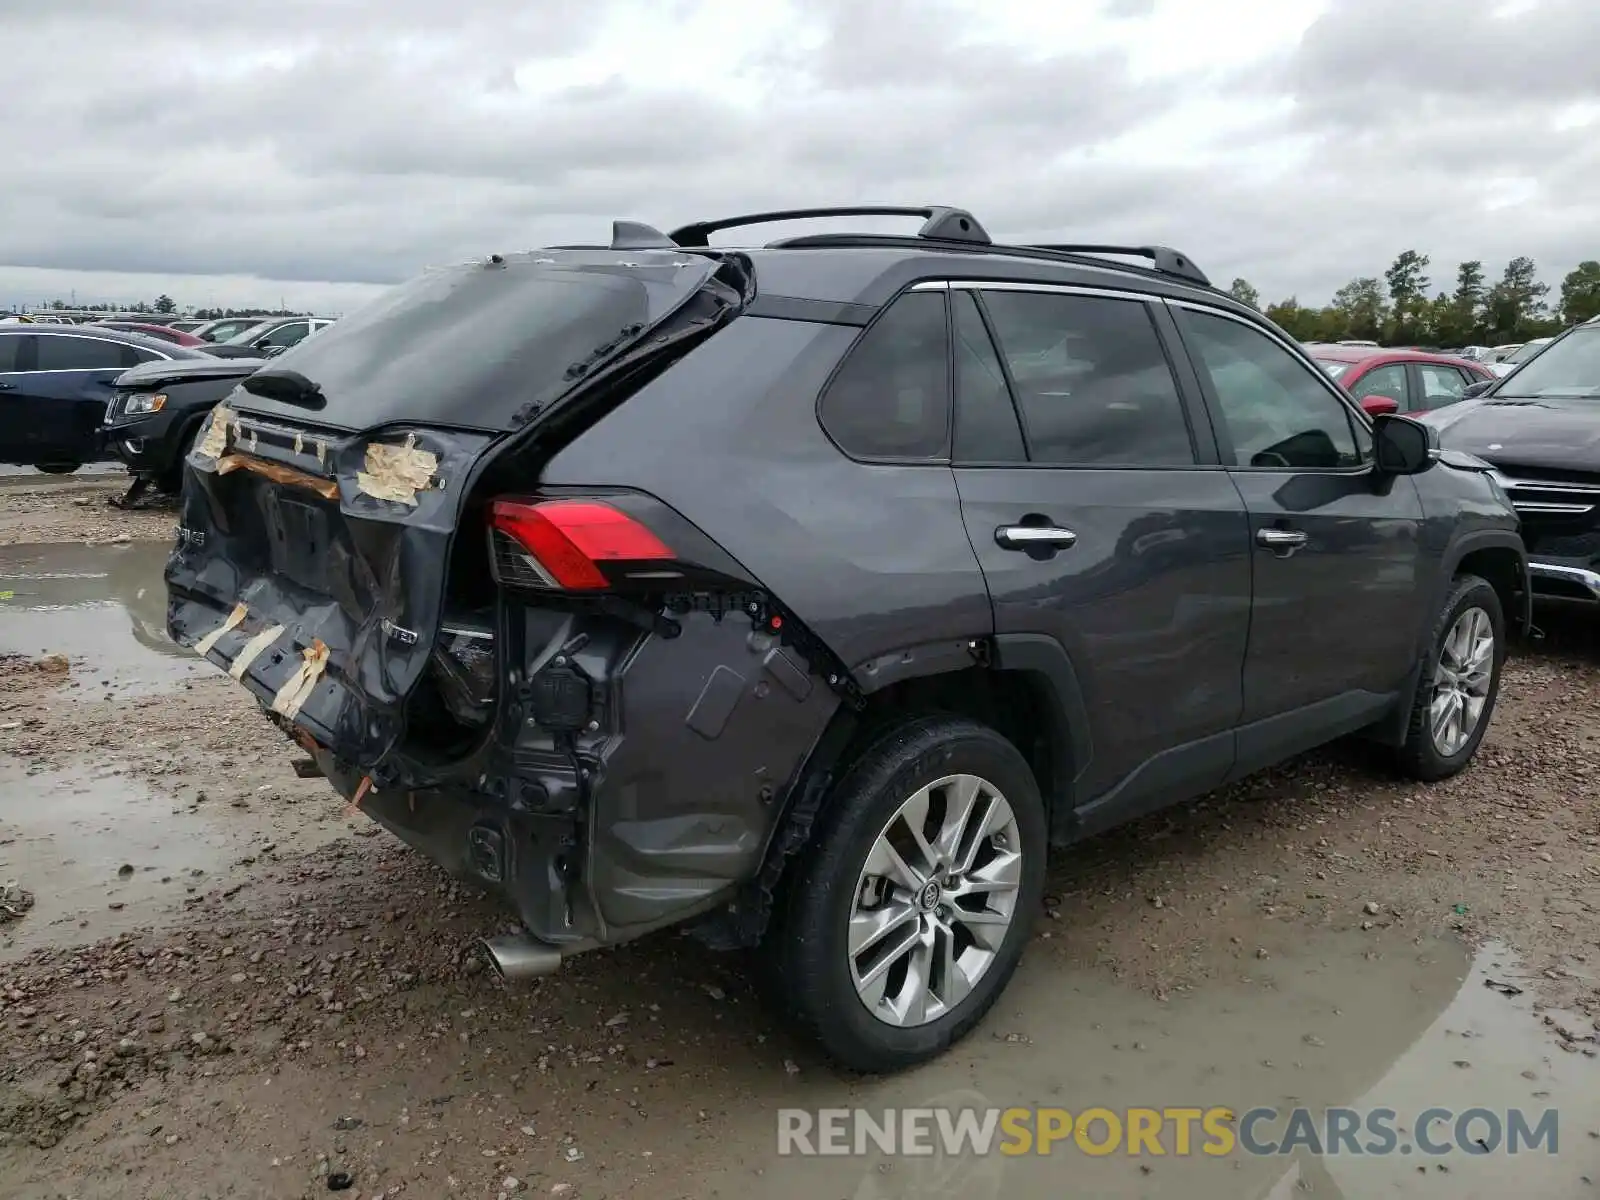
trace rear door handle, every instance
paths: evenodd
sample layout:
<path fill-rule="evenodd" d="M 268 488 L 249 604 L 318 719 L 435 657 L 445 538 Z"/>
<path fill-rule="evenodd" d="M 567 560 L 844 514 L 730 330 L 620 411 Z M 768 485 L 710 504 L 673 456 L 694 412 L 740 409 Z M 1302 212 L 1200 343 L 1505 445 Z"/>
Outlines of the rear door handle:
<path fill-rule="evenodd" d="M 1307 544 L 1308 536 L 1305 532 L 1281 528 L 1263 527 L 1256 531 L 1255 540 L 1259 546 L 1272 550 L 1280 555 L 1287 556 Z"/>
<path fill-rule="evenodd" d="M 1015 550 L 1044 549 L 1064 549 L 1072 547 L 1077 539 L 1076 533 L 1066 528 L 1053 526 L 1008 525 L 997 527 L 994 535 L 996 543 L 1003 548 Z"/>

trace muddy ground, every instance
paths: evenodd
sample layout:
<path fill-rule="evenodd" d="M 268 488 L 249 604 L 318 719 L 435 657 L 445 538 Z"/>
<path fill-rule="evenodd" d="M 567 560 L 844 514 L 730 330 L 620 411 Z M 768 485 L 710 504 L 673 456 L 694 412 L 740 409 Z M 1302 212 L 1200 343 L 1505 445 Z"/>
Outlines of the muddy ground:
<path fill-rule="evenodd" d="M 1600 1195 L 1600 799 L 1600 620 L 1580 612 L 1540 612 L 1544 639 L 1517 647 L 1480 761 L 1462 777 L 1430 788 L 1397 783 L 1370 749 L 1345 744 L 1059 855 L 1037 935 L 1016 981 L 975 1036 L 937 1064 L 888 1081 L 843 1076 L 785 1033 L 755 999 L 745 962 L 670 934 L 573 960 L 557 976 L 511 989 L 483 969 L 470 946 L 506 918 L 294 770 L 302 757 L 231 680 L 165 642 L 160 574 L 172 512 L 119 513 L 104 505 L 117 480 L 0 486 L 0 776 L 0 934 L 0 1197 L 314 1197 L 348 1182 L 349 1196 L 792 1197 L 1421 1195 Z M 777 1108 L 949 1104 L 1184 1105 L 1558 1106 L 1562 1123 L 1558 1155 L 1359 1163 L 1056 1157 L 970 1163 L 776 1158 Z"/>

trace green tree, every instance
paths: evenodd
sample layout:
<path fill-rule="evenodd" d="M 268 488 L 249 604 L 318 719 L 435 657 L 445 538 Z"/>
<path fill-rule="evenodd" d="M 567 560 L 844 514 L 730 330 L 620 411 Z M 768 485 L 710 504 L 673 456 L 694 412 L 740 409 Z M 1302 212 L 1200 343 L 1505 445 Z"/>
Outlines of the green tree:
<path fill-rule="evenodd" d="M 154 308 L 155 312 L 163 315 L 175 313 L 178 307 L 175 301 L 169 295 L 163 294 L 158 297 L 154 303 Z"/>
<path fill-rule="evenodd" d="M 1242 278 L 1234 278 L 1228 290 L 1229 294 L 1235 299 L 1251 308 L 1260 309 L 1260 296 L 1258 291 L 1246 280 Z"/>
<path fill-rule="evenodd" d="M 1319 333 L 1319 310 L 1301 306 L 1294 296 L 1269 306 L 1263 311 L 1265 316 L 1298 341 L 1311 341 L 1316 339 Z"/>
<path fill-rule="evenodd" d="M 1456 275 L 1456 288 L 1445 308 L 1436 312 L 1435 335 L 1442 344 L 1453 346 L 1480 344 L 1486 337 L 1483 327 L 1484 288 L 1485 278 L 1482 261 L 1477 260 L 1459 263 Z"/>
<path fill-rule="evenodd" d="M 1430 257 L 1409 249 L 1400 253 L 1384 275 L 1392 307 L 1391 339 L 1395 341 L 1417 341 L 1421 333 L 1420 326 L 1428 302 L 1427 295 L 1432 283 L 1424 272 L 1430 263 Z"/>
<path fill-rule="evenodd" d="M 1490 289 L 1485 302 L 1487 331 L 1490 337 L 1498 341 L 1528 340 L 1545 327 L 1545 298 L 1549 291 L 1548 285 L 1538 280 L 1536 265 L 1531 258 L 1519 256 L 1508 263 L 1499 282 Z"/>
<path fill-rule="evenodd" d="M 1586 321 L 1600 314 L 1600 261 L 1586 260 L 1564 278 L 1561 286 L 1560 303 L 1562 317 L 1569 324 Z"/>
<path fill-rule="evenodd" d="M 1379 281 L 1372 277 L 1361 277 L 1350 281 L 1335 293 L 1331 307 L 1344 324 L 1343 336 L 1356 339 L 1376 340 L 1382 338 L 1388 315 L 1388 310 Z"/>

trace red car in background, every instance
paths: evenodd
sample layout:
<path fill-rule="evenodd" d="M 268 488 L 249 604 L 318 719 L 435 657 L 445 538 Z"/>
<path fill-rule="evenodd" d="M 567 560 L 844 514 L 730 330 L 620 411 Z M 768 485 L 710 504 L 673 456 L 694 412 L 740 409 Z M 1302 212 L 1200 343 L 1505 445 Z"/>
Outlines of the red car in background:
<path fill-rule="evenodd" d="M 1411 414 L 1442 408 L 1460 401 L 1469 385 L 1497 378 L 1485 365 L 1462 358 L 1416 350 L 1378 348 L 1338 344 L 1307 344 L 1302 347 L 1370 413 L 1395 412 Z M 1394 402 L 1393 407 L 1381 402 L 1386 399 Z"/>
<path fill-rule="evenodd" d="M 100 327 L 109 328 L 138 333 L 189 348 L 205 347 L 208 343 L 190 333 L 160 324 L 113 320 L 95 323 Z"/>

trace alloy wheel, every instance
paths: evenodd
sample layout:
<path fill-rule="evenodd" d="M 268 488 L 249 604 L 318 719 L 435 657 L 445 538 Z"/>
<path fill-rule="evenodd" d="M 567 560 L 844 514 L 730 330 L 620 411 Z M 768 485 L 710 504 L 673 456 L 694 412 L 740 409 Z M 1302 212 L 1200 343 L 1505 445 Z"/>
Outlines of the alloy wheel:
<path fill-rule="evenodd" d="M 1482 608 L 1470 607 L 1459 615 L 1442 642 L 1435 672 L 1434 689 L 1429 711 L 1429 728 L 1436 750 L 1445 758 L 1453 757 L 1465 747 L 1478 727 L 1489 698 L 1495 659 L 1495 637 L 1489 615 Z"/>
<path fill-rule="evenodd" d="M 873 843 L 858 880 L 850 913 L 847 942 L 852 981 L 863 1004 L 878 1019 L 893 1026 L 912 1027 L 932 1022 L 958 1008 L 992 966 L 1013 923 L 1025 852 L 1012 808 L 996 787 L 977 775 L 961 774 L 941 778 L 916 791 L 900 805 Z"/>

